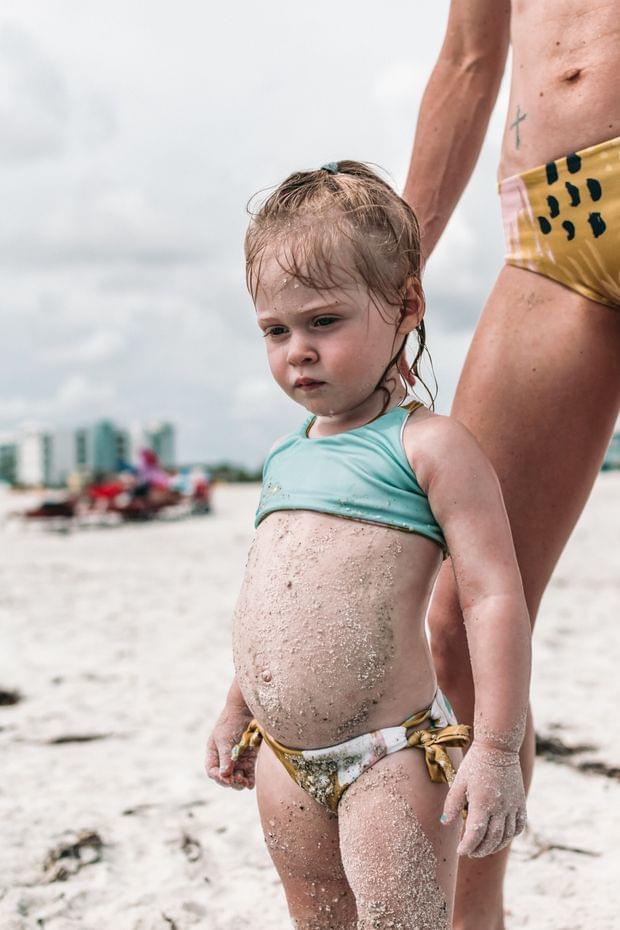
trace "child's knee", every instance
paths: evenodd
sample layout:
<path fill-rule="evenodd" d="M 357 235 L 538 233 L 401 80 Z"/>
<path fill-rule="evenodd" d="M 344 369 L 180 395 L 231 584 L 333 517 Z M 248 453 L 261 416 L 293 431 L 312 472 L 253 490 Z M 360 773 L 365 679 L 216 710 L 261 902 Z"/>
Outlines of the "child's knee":
<path fill-rule="evenodd" d="M 309 887 L 306 883 L 289 883 L 284 885 L 290 915 L 296 930 L 357 930 L 357 912 L 353 896 L 348 886 L 335 882 L 328 882 Z"/>
<path fill-rule="evenodd" d="M 300 883 L 310 889 L 319 888 L 330 883 L 346 886 L 346 878 L 341 860 L 337 832 L 321 832 L 295 805 L 288 804 L 263 821 L 263 830 L 266 845 L 283 882 Z"/>
<path fill-rule="evenodd" d="M 308 822 L 302 812 L 288 806 L 282 812 L 271 818 L 265 826 L 265 840 L 271 856 L 281 879 L 291 917 L 297 930 L 354 930 L 356 923 L 355 901 L 348 884 L 341 860 L 337 834 L 316 832 L 314 824 Z"/>

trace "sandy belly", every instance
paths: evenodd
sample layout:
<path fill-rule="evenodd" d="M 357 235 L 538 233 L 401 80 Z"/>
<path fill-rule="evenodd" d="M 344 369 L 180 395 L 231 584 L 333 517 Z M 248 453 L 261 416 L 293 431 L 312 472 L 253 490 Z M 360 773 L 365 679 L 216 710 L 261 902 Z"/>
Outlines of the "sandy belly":
<path fill-rule="evenodd" d="M 234 658 L 238 682 L 251 711 L 275 738 L 288 745 L 308 747 L 333 744 L 363 732 L 384 700 L 393 700 L 402 672 L 402 663 L 416 642 L 410 619 L 416 613 L 414 604 L 408 603 L 403 611 L 409 619 L 406 646 L 403 642 L 404 628 L 395 599 L 397 566 L 412 537 L 396 530 L 305 512 L 286 512 L 273 514 L 260 525 L 248 558 L 246 573 L 234 616 Z M 423 670 L 420 688 L 427 691 L 432 674 L 425 644 L 415 663 Z M 439 558 L 432 543 L 418 537 L 414 545 L 430 547 L 433 559 Z M 423 586 L 425 600 L 431 588 Z"/>

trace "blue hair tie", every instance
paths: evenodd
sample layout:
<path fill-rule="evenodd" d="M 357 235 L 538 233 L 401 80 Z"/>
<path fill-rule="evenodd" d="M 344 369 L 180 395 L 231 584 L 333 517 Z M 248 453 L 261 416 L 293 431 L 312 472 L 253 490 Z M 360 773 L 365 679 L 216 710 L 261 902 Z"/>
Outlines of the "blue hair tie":
<path fill-rule="evenodd" d="M 333 175 L 337 174 L 339 170 L 337 162 L 330 162 L 321 166 L 320 170 L 324 170 Z"/>

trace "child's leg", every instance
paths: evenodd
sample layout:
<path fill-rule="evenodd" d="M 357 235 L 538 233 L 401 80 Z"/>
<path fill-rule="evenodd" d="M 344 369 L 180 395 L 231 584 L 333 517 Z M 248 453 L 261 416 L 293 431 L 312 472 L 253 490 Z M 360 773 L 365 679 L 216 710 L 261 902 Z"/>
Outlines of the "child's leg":
<path fill-rule="evenodd" d="M 456 874 L 456 848 L 460 834 L 460 825 L 442 826 L 440 820 L 448 786 L 430 782 L 422 753 L 416 750 L 405 750 L 384 758 L 360 776 L 344 795 L 339 807 L 340 849 L 346 875 L 356 900 L 360 930 L 446 930 L 450 927 Z"/>
<path fill-rule="evenodd" d="M 291 917 L 297 930 L 353 930 L 357 927 L 355 902 L 346 878 L 340 856 L 337 818 L 314 800 L 294 782 L 268 746 L 263 743 L 259 751 L 256 766 L 257 799 L 265 838 L 270 854 L 282 881 Z"/>

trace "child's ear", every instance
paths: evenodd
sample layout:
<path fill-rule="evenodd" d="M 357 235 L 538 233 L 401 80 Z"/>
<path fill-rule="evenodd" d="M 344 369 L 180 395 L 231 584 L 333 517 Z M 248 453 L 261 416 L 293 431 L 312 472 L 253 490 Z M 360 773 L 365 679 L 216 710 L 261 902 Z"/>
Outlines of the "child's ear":
<path fill-rule="evenodd" d="M 403 304 L 404 316 L 397 331 L 402 334 L 411 332 L 416 329 L 423 320 L 425 309 L 425 300 L 420 281 L 417 277 L 412 276 L 406 280 L 403 292 Z"/>

